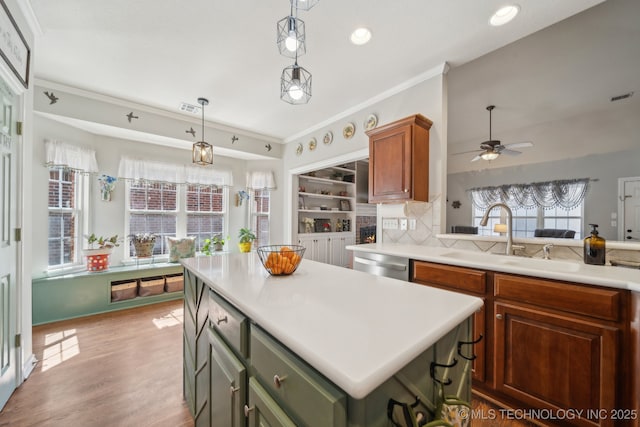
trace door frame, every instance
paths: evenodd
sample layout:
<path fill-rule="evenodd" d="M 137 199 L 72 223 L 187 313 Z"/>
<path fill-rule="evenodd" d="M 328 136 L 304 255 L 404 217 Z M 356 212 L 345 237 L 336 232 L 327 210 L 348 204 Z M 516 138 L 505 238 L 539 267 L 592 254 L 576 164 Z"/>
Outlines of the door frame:
<path fill-rule="evenodd" d="M 626 177 L 618 178 L 618 215 L 617 239 L 620 241 L 625 241 L 624 233 L 625 215 L 625 185 L 627 182 L 640 181 L 640 177 L 636 176 L 637 177 Z"/>

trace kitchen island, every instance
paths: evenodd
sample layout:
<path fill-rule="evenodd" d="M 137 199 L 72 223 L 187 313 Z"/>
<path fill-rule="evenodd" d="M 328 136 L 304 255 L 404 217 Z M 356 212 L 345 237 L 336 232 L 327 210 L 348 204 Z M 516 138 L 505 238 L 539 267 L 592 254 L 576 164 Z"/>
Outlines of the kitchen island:
<path fill-rule="evenodd" d="M 461 345 L 465 355 L 473 355 L 473 347 L 465 343 L 471 340 L 470 316 L 482 307 L 482 300 L 474 297 L 386 278 L 303 259 L 297 271 L 292 276 L 270 276 L 264 269 L 255 253 L 218 255 L 181 260 L 185 269 L 184 382 L 185 397 L 198 425 L 244 425 L 238 413 L 246 415 L 251 426 L 264 421 L 270 425 L 387 426 L 387 402 L 391 399 L 412 404 L 419 397 L 418 410 L 430 417 L 438 402 L 438 389 L 435 380 L 452 380 L 446 391 L 467 401 L 470 397 L 470 368 L 467 360 L 456 354 Z"/>

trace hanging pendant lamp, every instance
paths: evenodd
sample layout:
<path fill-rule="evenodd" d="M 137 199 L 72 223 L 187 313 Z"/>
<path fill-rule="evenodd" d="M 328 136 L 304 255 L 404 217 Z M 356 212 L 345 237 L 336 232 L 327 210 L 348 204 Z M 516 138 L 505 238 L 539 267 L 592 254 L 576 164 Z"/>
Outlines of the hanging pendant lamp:
<path fill-rule="evenodd" d="M 205 141 L 204 134 L 204 106 L 208 105 L 209 101 L 204 98 L 198 98 L 198 102 L 202 107 L 202 140 L 193 144 L 192 151 L 192 162 L 196 164 L 205 166 L 213 164 L 213 146 Z"/>
<path fill-rule="evenodd" d="M 285 68 L 282 73 L 281 78 L 281 94 L 280 96 L 282 100 L 291 104 L 301 104 L 308 103 L 311 97 L 311 82 L 312 76 L 307 70 L 299 66 L 296 61 L 294 65 Z"/>
<path fill-rule="evenodd" d="M 304 21 L 295 17 L 292 12 L 291 15 L 284 18 L 277 23 L 277 44 L 280 54 L 287 57 L 293 58 L 304 55 L 306 52 L 306 43 L 305 26 Z"/>
<path fill-rule="evenodd" d="M 309 10 L 317 4 L 320 0 L 290 0 L 293 8 L 294 7 L 297 9 L 308 11 Z"/>

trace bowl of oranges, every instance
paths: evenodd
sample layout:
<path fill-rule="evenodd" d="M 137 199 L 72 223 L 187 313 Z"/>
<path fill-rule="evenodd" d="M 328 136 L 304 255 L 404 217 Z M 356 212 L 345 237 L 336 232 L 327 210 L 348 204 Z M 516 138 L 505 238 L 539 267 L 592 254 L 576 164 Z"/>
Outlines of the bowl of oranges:
<path fill-rule="evenodd" d="M 257 253 L 265 269 L 272 275 L 290 275 L 296 270 L 301 261 L 305 251 L 305 247 L 298 245 L 270 245 L 266 246 L 261 246 L 257 248 Z"/>

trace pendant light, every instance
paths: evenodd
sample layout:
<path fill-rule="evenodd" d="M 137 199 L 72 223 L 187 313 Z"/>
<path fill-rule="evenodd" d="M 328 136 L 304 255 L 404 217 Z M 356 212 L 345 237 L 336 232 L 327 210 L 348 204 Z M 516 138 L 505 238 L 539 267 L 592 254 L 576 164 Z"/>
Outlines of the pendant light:
<path fill-rule="evenodd" d="M 281 94 L 280 96 L 282 100 L 291 104 L 303 104 L 309 102 L 311 95 L 311 82 L 312 76 L 307 70 L 299 66 L 296 59 L 295 64 L 284 69 L 281 76 Z"/>
<path fill-rule="evenodd" d="M 290 15 L 277 22 L 277 45 L 281 55 L 292 58 L 306 54 L 306 38 L 304 21 L 294 16 L 294 10 L 292 5 Z"/>
<path fill-rule="evenodd" d="M 293 8 L 294 7 L 297 9 L 308 11 L 309 10 L 316 5 L 319 1 L 320 0 L 290 0 Z"/>
<path fill-rule="evenodd" d="M 213 146 L 205 141 L 204 136 L 204 106 L 208 105 L 209 101 L 204 98 L 198 98 L 198 102 L 202 107 L 202 140 L 193 144 L 192 153 L 192 159 L 193 163 L 205 166 L 213 164 Z"/>

